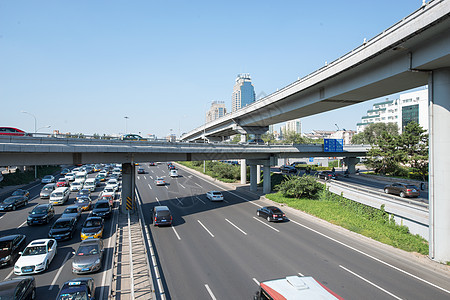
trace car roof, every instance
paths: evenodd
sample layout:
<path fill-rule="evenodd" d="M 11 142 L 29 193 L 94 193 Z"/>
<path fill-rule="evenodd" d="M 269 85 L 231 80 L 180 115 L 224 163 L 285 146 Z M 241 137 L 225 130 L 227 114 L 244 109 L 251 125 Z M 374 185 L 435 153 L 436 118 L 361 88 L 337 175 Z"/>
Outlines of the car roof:
<path fill-rule="evenodd" d="M 52 239 L 38 239 L 36 240 L 35 240 L 31 242 L 27 245 L 27 247 L 30 246 L 34 246 L 47 245 L 50 240 L 54 240 Z"/>
<path fill-rule="evenodd" d="M 101 199 L 97 201 L 96 204 L 101 203 L 108 203 L 109 205 L 109 200 L 108 200 Z"/>
<path fill-rule="evenodd" d="M 19 236 L 24 236 L 21 234 L 16 234 L 12 235 L 4 236 L 0 237 L 0 241 L 11 241 L 15 239 L 15 238 Z"/>
<path fill-rule="evenodd" d="M 61 222 L 65 222 L 70 221 L 74 219 L 74 217 L 62 217 L 58 218 L 55 222 L 56 223 Z"/>
<path fill-rule="evenodd" d="M 51 203 L 42 203 L 44 204 L 39 204 L 33 208 L 33 210 L 39 207 L 39 208 L 44 207 L 48 207 L 52 205 Z"/>
<path fill-rule="evenodd" d="M 86 239 L 82 241 L 81 242 L 79 246 L 80 248 L 80 246 L 88 244 L 88 245 L 93 244 L 102 244 L 102 240 L 97 238 L 88 238 L 90 239 Z"/>
<path fill-rule="evenodd" d="M 168 210 L 170 209 L 166 206 L 156 206 L 155 205 L 154 210 L 160 211 L 164 210 Z"/>
<path fill-rule="evenodd" d="M 71 208 L 77 208 L 80 206 L 76 205 L 70 205 L 68 206 L 67 206 L 65 210 Z"/>

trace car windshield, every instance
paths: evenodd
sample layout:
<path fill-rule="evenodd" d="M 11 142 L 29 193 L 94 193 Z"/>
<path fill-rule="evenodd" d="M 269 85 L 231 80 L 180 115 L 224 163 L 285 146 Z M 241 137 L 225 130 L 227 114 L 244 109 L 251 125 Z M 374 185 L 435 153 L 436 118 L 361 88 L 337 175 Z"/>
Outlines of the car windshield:
<path fill-rule="evenodd" d="M 158 217 L 166 217 L 170 216 L 170 212 L 166 210 L 162 210 L 164 211 L 158 211 L 157 214 Z"/>
<path fill-rule="evenodd" d="M 58 192 L 57 193 L 53 193 L 52 196 L 55 197 L 62 197 L 62 193 Z"/>
<path fill-rule="evenodd" d="M 114 190 L 113 188 L 105 188 L 105 192 L 111 193 L 115 191 Z"/>
<path fill-rule="evenodd" d="M 413 189 L 419 189 L 414 185 L 406 185 L 406 188 Z"/>
<path fill-rule="evenodd" d="M 57 300 L 89 300 L 85 291 L 76 291 L 78 292 L 66 293 L 60 294 Z"/>
<path fill-rule="evenodd" d="M 79 182 L 74 182 L 73 181 L 72 186 L 77 186 L 82 184 Z"/>
<path fill-rule="evenodd" d="M 66 181 L 65 179 L 59 179 L 58 182 L 63 183 L 67 182 Z"/>
<path fill-rule="evenodd" d="M 33 246 L 27 247 L 24 251 L 22 255 L 25 256 L 37 255 L 46 254 L 46 246 L 44 245 L 40 246 Z"/>
<path fill-rule="evenodd" d="M 53 189 L 50 187 L 44 187 L 43 190 L 48 191 Z"/>
<path fill-rule="evenodd" d="M 65 209 L 63 213 L 65 214 L 76 213 L 78 212 L 78 208 L 74 207 L 70 208 L 72 207 L 69 207 Z"/>
<path fill-rule="evenodd" d="M 11 242 L 9 241 L 1 241 L 0 244 L 0 250 L 7 250 L 11 248 Z"/>
<path fill-rule="evenodd" d="M 107 202 L 98 202 L 95 207 L 96 208 L 109 208 L 109 203 Z"/>
<path fill-rule="evenodd" d="M 271 208 L 271 211 L 274 213 L 282 213 L 282 211 L 280 209 L 276 208 Z"/>
<path fill-rule="evenodd" d="M 88 198 L 84 197 L 79 197 L 81 198 L 78 198 L 77 202 L 80 203 L 88 202 L 89 201 Z"/>
<path fill-rule="evenodd" d="M 47 209 L 46 207 L 37 207 L 33 209 L 31 213 L 32 214 L 39 214 L 46 213 Z"/>
<path fill-rule="evenodd" d="M 43 177 L 45 178 L 43 179 L 51 179 L 51 175 L 47 175 Z"/>
<path fill-rule="evenodd" d="M 12 198 L 8 198 L 3 201 L 4 204 L 10 204 L 15 202 L 16 198 L 14 198 L 10 197 Z"/>
<path fill-rule="evenodd" d="M 58 221 L 60 222 L 56 222 L 53 226 L 53 229 L 57 229 L 66 228 L 70 226 L 70 221 Z"/>
<path fill-rule="evenodd" d="M 97 227 L 102 225 L 101 220 L 95 219 L 93 220 L 87 220 L 84 226 L 85 227 Z"/>
<path fill-rule="evenodd" d="M 92 244 L 94 245 L 88 245 L 80 246 L 78 250 L 76 255 L 82 256 L 89 255 L 95 255 L 99 253 L 99 249 L 98 245 Z"/>
<path fill-rule="evenodd" d="M 212 194 L 216 196 L 220 196 L 223 195 L 219 192 L 213 192 Z"/>

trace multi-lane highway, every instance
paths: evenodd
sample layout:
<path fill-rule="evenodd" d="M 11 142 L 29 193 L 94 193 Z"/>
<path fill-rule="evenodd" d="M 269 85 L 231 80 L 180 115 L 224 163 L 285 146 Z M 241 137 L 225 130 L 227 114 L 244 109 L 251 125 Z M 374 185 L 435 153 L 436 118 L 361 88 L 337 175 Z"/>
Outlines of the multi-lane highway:
<path fill-rule="evenodd" d="M 96 299 L 105 299 L 109 293 L 109 283 L 107 279 L 107 274 L 111 267 L 112 245 L 111 238 L 114 233 L 112 229 L 113 221 L 114 217 L 106 221 L 103 236 L 105 250 L 104 257 L 106 262 L 100 272 L 92 274 L 80 275 L 72 274 L 72 260 L 73 256 L 72 252 L 77 250 L 79 243 L 81 242 L 80 233 L 81 228 L 89 212 L 82 212 L 82 216 L 78 222 L 76 231 L 73 238 L 67 241 L 58 242 L 57 253 L 48 270 L 39 274 L 33 274 L 36 280 L 36 299 L 48 300 L 49 299 L 55 299 L 59 290 L 64 282 L 77 277 L 90 277 L 94 278 L 96 287 L 95 294 Z M 49 199 L 39 199 L 39 192 L 44 184 L 38 184 L 29 189 L 30 193 L 30 201 L 26 207 L 19 208 L 15 211 L 0 213 L 0 220 L 1 236 L 18 233 L 25 234 L 27 238 L 27 244 L 35 239 L 46 238 L 50 227 L 53 223 L 62 213 L 67 206 L 74 203 L 76 192 L 72 192 L 68 201 L 63 206 L 55 206 L 55 216 L 49 225 L 40 225 L 28 226 L 26 221 L 29 212 L 37 205 L 43 203 L 48 203 Z M 0 280 L 12 277 L 16 277 L 13 272 L 13 266 L 0 268 Z M 94 204 L 103 185 L 97 188 L 91 195 Z"/>
<path fill-rule="evenodd" d="M 178 178 L 170 178 L 167 165 L 162 163 L 156 166 L 141 165 L 148 174 L 139 174 L 136 182 L 139 194 L 143 202 L 144 220 L 151 230 L 152 242 L 156 249 L 167 299 L 251 299 L 258 287 L 257 283 L 265 280 L 297 274 L 311 275 L 345 299 L 448 299 L 450 295 L 450 282 L 448 273 L 434 269 L 435 263 L 425 264 L 414 256 L 334 227 L 288 208 L 284 207 L 290 221 L 282 223 L 269 223 L 264 219 L 256 217 L 256 208 L 270 204 L 267 200 L 259 200 L 254 196 L 238 190 L 230 190 L 218 183 L 209 181 L 188 170 L 180 169 Z M 172 227 L 153 227 L 151 217 L 151 208 L 156 205 L 167 205 L 171 210 L 174 218 Z M 210 202 L 204 194 L 209 190 L 223 190 L 225 202 Z M 162 176 L 169 183 L 165 186 L 155 186 L 154 179 Z"/>

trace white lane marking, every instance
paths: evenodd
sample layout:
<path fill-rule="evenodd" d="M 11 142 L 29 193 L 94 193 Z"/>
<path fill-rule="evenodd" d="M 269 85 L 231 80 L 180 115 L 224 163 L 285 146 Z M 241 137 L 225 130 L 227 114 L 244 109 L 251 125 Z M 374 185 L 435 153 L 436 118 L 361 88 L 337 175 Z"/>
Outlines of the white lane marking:
<path fill-rule="evenodd" d="M 194 184 L 201 188 L 202 188 L 202 186 L 195 182 Z"/>
<path fill-rule="evenodd" d="M 151 185 L 149 184 L 148 183 L 149 189 L 152 189 Z"/>
<path fill-rule="evenodd" d="M 143 178 L 144 176 L 144 180 L 147 180 L 146 176 L 144 174 Z"/>
<path fill-rule="evenodd" d="M 301 276 L 305 276 L 303 274 L 299 272 L 298 274 Z"/>
<path fill-rule="evenodd" d="M 247 233 L 241 229 L 236 225 L 226 218 L 225 219 L 226 221 L 237 229 L 245 235 L 247 235 Z"/>
<path fill-rule="evenodd" d="M 168 189 L 168 187 L 169 186 L 165 185 L 165 188 Z"/>
<path fill-rule="evenodd" d="M 161 204 L 158 198 L 156 196 L 155 198 L 159 205 L 160 204 Z"/>
<path fill-rule="evenodd" d="M 260 286 L 260 282 L 255 278 L 252 278 L 255 283 L 259 286 Z"/>
<path fill-rule="evenodd" d="M 199 220 L 197 220 L 198 222 L 210 235 L 211 236 L 214 238 L 214 235 L 204 226 L 206 225 L 202 225 L 204 224 Z"/>
<path fill-rule="evenodd" d="M 8 274 L 4 280 L 7 280 L 8 279 L 12 276 L 14 271 L 14 266 L 13 268 L 9 274 Z"/>
<path fill-rule="evenodd" d="M 254 219 L 268 227 L 276 231 L 276 232 L 280 232 L 279 230 L 275 228 L 268 224 L 267 224 L 261 220 L 257 219 L 259 218 L 253 217 Z"/>
<path fill-rule="evenodd" d="M 180 186 L 185 189 L 185 188 L 180 182 L 179 184 Z"/>
<path fill-rule="evenodd" d="M 102 286 L 100 292 L 100 299 L 103 299 L 104 292 L 106 285 L 106 276 L 108 272 L 106 271 L 103 272 L 102 281 Z M 108 248 L 111 249 L 111 245 L 113 238 L 113 226 L 118 222 L 111 222 L 110 231 L 110 235 L 111 235 L 108 242 Z M 109 251 L 106 259 L 105 263 L 111 261 L 111 256 L 113 253 L 113 251 Z M 113 210 L 115 211 L 114 216 L 112 219 L 114 219 L 117 214 L 117 208 Z"/>
<path fill-rule="evenodd" d="M 368 280 L 350 270 L 346 268 L 341 265 L 338 266 L 350 273 L 364 281 L 368 283 L 382 291 L 396 299 L 402 300 L 403 299 L 399 297 L 384 289 Z"/>
<path fill-rule="evenodd" d="M 195 197 L 204 204 L 206 204 L 202 199 L 197 196 Z"/>
<path fill-rule="evenodd" d="M 137 179 L 140 180 L 140 176 L 137 176 Z"/>
<path fill-rule="evenodd" d="M 149 178 L 153 180 L 153 177 L 152 176 L 148 176 L 151 177 Z M 152 170 L 152 172 L 153 172 L 153 171 Z"/>
<path fill-rule="evenodd" d="M 63 262 L 56 275 L 49 288 L 49 290 L 52 290 L 55 285 L 56 282 L 60 274 L 63 269 L 63 267 L 67 261 L 71 252 L 68 252 Z"/>
<path fill-rule="evenodd" d="M 181 239 L 179 235 L 173 226 L 171 226 L 171 227 L 176 235 L 178 239 L 178 240 L 182 240 Z"/>
<path fill-rule="evenodd" d="M 216 300 L 216 298 L 209 287 L 208 284 L 205 284 L 205 288 L 206 288 L 211 298 L 211 299 Z"/>
<path fill-rule="evenodd" d="M 445 292 L 450 294 L 450 291 L 443 288 L 437 285 L 423 279 L 417 276 L 399 268 L 384 261 L 366 253 L 362 251 L 344 243 L 326 235 L 320 232 L 300 223 L 292 220 L 289 221 L 292 222 L 319 235 L 320 235 L 341 245 L 355 251 L 378 262 L 396 270 L 400 272 L 416 279 L 422 282 L 441 290 Z"/>
<path fill-rule="evenodd" d="M 222 187 L 206 180 L 201 178 L 202 177 L 196 177 L 207 182 L 212 185 L 215 186 L 221 190 L 231 194 L 248 202 L 258 207 L 263 207 L 263 206 L 253 202 L 253 201 L 248 200 L 241 196 L 235 193 L 225 189 Z M 185 167 L 185 171 L 190 173 L 193 174 L 194 174 L 186 168 Z M 196 183 L 193 183 L 200 187 L 202 188 L 202 186 Z"/>
<path fill-rule="evenodd" d="M 7 214 L 5 214 L 1 216 L 0 219 L 1 219 Z"/>
<path fill-rule="evenodd" d="M 177 196 L 176 198 L 180 205 L 183 205 L 183 203 Z"/>
<path fill-rule="evenodd" d="M 25 221 L 17 228 L 19 228 L 23 226 L 28 222 L 26 221 Z"/>

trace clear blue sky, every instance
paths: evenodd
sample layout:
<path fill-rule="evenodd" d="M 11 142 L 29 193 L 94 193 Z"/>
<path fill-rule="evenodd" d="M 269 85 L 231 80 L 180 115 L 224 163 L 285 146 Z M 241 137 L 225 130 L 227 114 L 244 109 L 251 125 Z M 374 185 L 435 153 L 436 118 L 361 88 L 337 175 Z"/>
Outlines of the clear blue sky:
<path fill-rule="evenodd" d="M 47 133 L 56 128 L 60 132 L 114 134 L 123 133 L 127 126 L 129 132 L 164 136 L 171 132 L 178 134 L 189 131 L 203 124 L 206 111 L 213 100 L 225 101 L 229 110 L 234 81 L 238 73 L 251 73 L 256 95 L 269 94 L 316 70 L 360 45 L 365 38 L 370 39 L 420 7 L 423 0 L 388 0 L 366 1 L 357 0 L 291 1 L 153 1 L 147 0 L 113 1 L 109 0 L 45 1 L 0 0 L 0 76 L 1 126 L 13 126 L 30 132 L 34 132 L 34 118 L 20 111 L 26 111 L 36 116 L 38 128 L 52 126 L 38 131 Z M 374 102 L 369 101 L 362 104 L 302 119 L 303 131 L 308 132 L 314 129 L 335 130 L 337 123 L 340 128 L 353 129 Z"/>

